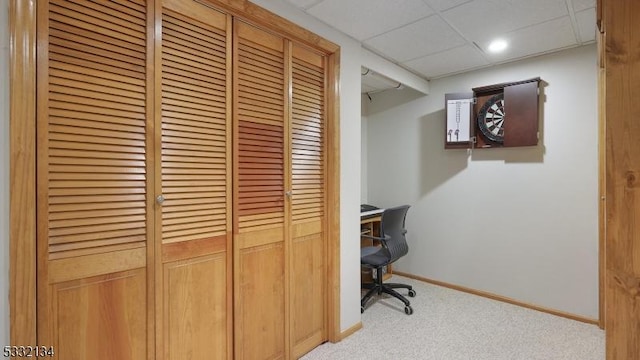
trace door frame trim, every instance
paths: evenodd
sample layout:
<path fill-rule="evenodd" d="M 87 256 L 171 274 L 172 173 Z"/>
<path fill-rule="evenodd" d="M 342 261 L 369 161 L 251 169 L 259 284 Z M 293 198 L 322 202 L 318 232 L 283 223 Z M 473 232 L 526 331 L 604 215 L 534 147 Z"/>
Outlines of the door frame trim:
<path fill-rule="evenodd" d="M 36 156 L 36 5 L 37 0 L 9 0 L 10 58 L 9 84 L 10 98 L 10 196 L 10 269 L 9 273 L 10 279 L 9 299 L 10 307 L 10 343 L 14 345 L 37 345 L 36 332 Z"/>
<path fill-rule="evenodd" d="M 36 150 L 36 27 L 37 0 L 9 0 L 10 64 L 10 214 L 10 287 L 9 291 L 10 307 L 10 343 L 16 345 L 37 345 L 36 318 Z M 331 107 L 327 117 L 328 164 L 326 169 L 331 176 L 328 186 L 327 234 L 329 257 L 328 269 L 327 314 L 326 324 L 328 340 L 332 342 L 340 342 L 340 136 L 340 95 L 339 91 L 340 69 L 340 47 L 285 19 L 247 1 L 201 0 L 210 2 L 221 7 L 230 14 L 256 22 L 327 53 L 329 59 L 331 84 L 330 89 Z"/>

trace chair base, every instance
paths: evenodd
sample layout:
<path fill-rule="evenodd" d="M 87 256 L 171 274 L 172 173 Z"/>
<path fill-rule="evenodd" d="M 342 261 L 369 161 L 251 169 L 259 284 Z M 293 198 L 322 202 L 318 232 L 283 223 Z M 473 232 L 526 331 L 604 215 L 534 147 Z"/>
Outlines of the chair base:
<path fill-rule="evenodd" d="M 361 298 L 361 312 L 363 312 L 367 304 L 374 295 L 380 295 L 384 293 L 388 294 L 398 299 L 404 303 L 405 307 L 405 312 L 409 315 L 413 313 L 413 310 L 410 305 L 410 301 L 393 289 L 408 289 L 410 298 L 411 297 L 415 296 L 415 292 L 410 285 L 395 283 L 383 283 L 382 278 L 383 277 L 382 268 L 376 268 L 376 278 L 374 283 L 370 283 L 362 284 L 362 288 L 368 289 L 367 293 Z"/>

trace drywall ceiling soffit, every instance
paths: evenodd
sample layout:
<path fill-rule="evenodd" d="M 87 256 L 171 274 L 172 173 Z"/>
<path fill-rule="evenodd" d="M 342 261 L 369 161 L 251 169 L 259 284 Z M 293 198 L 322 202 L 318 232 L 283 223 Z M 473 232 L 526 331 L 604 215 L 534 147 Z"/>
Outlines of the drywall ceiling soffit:
<path fill-rule="evenodd" d="M 592 43 L 595 41 L 596 28 L 595 21 L 596 0 L 381 0 L 285 0 L 303 11 L 361 42 L 365 48 L 398 65 L 427 79 L 436 78 Z M 494 38 L 504 38 L 511 44 L 503 54 L 490 54 L 486 49 Z"/>
<path fill-rule="evenodd" d="M 400 82 L 390 78 L 365 67 L 361 67 L 361 93 L 371 94 L 387 90 L 396 89 L 401 89 L 405 86 Z"/>

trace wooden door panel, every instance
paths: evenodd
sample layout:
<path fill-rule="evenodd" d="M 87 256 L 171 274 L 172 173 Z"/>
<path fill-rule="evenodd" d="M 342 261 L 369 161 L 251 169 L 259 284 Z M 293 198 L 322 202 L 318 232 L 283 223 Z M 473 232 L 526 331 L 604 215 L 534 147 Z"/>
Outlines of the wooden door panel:
<path fill-rule="evenodd" d="M 94 2 L 63 0 L 38 1 L 38 96 L 37 191 L 38 235 L 37 240 L 38 288 L 37 343 L 54 345 L 57 359 L 145 359 L 154 357 L 150 332 L 153 327 L 151 285 L 147 282 L 152 224 L 152 207 L 149 197 L 151 179 L 148 130 L 150 81 L 148 74 L 150 60 L 147 45 L 150 38 L 147 1 Z"/>
<path fill-rule="evenodd" d="M 236 318 L 236 325 L 241 335 L 242 346 L 236 347 L 236 359 L 284 359 L 285 355 L 284 340 L 284 314 L 285 310 L 284 299 L 284 245 L 281 238 L 269 244 L 250 247 L 240 250 L 238 264 L 241 271 L 239 275 L 239 300 L 237 304 L 240 316 Z"/>
<path fill-rule="evenodd" d="M 292 54 L 292 77 L 291 146 L 291 186 L 292 190 L 291 209 L 291 271 L 292 275 L 291 282 L 291 339 L 294 357 L 301 356 L 326 340 L 325 320 L 326 308 L 326 257 L 327 251 L 324 227 L 325 191 L 325 170 L 326 166 L 325 153 L 325 57 L 294 44 Z"/>
<path fill-rule="evenodd" d="M 133 360 L 146 358 L 147 327 L 145 314 L 147 309 L 146 294 L 146 269 L 133 270 L 77 280 L 61 282 L 52 286 L 53 300 L 50 311 L 54 314 L 54 324 L 57 334 L 53 344 L 57 358 L 73 360 L 96 359 L 106 360 L 117 359 L 126 359 Z"/>
<path fill-rule="evenodd" d="M 325 61 L 323 57 L 299 46 L 293 46 L 292 73 L 291 149 L 291 179 L 293 194 L 291 207 L 293 224 L 301 224 L 310 221 L 321 221 L 324 215 L 325 197 L 325 140 L 324 136 L 325 108 L 325 74 L 324 65 Z"/>
<path fill-rule="evenodd" d="M 227 16 L 194 0 L 162 0 L 162 29 L 160 59 L 161 76 L 159 88 L 160 104 L 158 133 L 161 140 L 156 150 L 160 159 L 157 174 L 159 180 L 158 191 L 163 197 L 157 218 L 160 250 L 161 266 L 157 280 L 156 303 L 160 321 L 157 332 L 157 350 L 163 359 L 232 359 L 231 232 L 231 122 L 229 97 L 231 93 L 229 60 L 230 46 Z"/>
<path fill-rule="evenodd" d="M 235 353 L 237 359 L 276 359 L 285 357 L 285 205 L 284 201 L 285 181 L 285 111 L 286 107 L 284 39 L 241 22 L 236 22 L 234 28 L 234 48 L 236 59 L 234 66 L 235 91 L 234 96 L 234 157 L 234 206 L 235 300 L 235 336 Z"/>
<path fill-rule="evenodd" d="M 219 284 L 225 284 L 227 280 L 226 252 L 221 252 L 216 254 L 197 258 L 167 263 L 164 266 L 165 291 L 164 306 L 166 312 L 163 316 L 165 320 L 165 335 L 166 341 L 164 343 L 166 358 L 178 360 L 185 359 L 225 359 L 229 357 L 227 345 L 227 288 Z"/>
<path fill-rule="evenodd" d="M 301 356 L 325 341 L 324 326 L 324 314 L 326 287 L 324 282 L 325 276 L 325 263 L 324 250 L 325 246 L 323 233 L 319 231 L 322 227 L 321 222 L 315 222 L 305 226 L 310 235 L 298 235 L 293 240 L 292 251 L 295 255 L 292 260 L 292 285 L 294 289 L 291 296 L 292 308 L 292 341 L 294 358 Z M 305 234 L 303 226 L 297 226 L 299 233 Z"/>

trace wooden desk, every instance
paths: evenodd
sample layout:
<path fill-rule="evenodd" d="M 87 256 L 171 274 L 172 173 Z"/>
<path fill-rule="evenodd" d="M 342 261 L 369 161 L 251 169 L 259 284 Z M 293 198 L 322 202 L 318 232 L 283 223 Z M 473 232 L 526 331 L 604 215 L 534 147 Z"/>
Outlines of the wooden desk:
<path fill-rule="evenodd" d="M 361 214 L 361 235 L 380 236 L 380 230 L 381 216 L 382 215 L 378 214 L 374 216 L 369 216 L 363 217 Z M 361 267 L 361 283 L 369 283 L 373 281 L 372 274 L 372 269 L 365 267 Z M 375 244 L 373 239 L 366 238 L 361 238 L 361 247 L 375 246 L 380 244 Z M 383 280 L 386 280 L 392 276 L 392 269 L 391 265 L 388 265 L 386 271 L 383 276 Z M 380 209 L 380 212 L 384 211 L 384 209 Z"/>
<path fill-rule="evenodd" d="M 379 236 L 381 217 L 381 215 L 376 215 L 376 216 L 365 218 L 361 218 L 361 235 L 366 235 Z"/>

